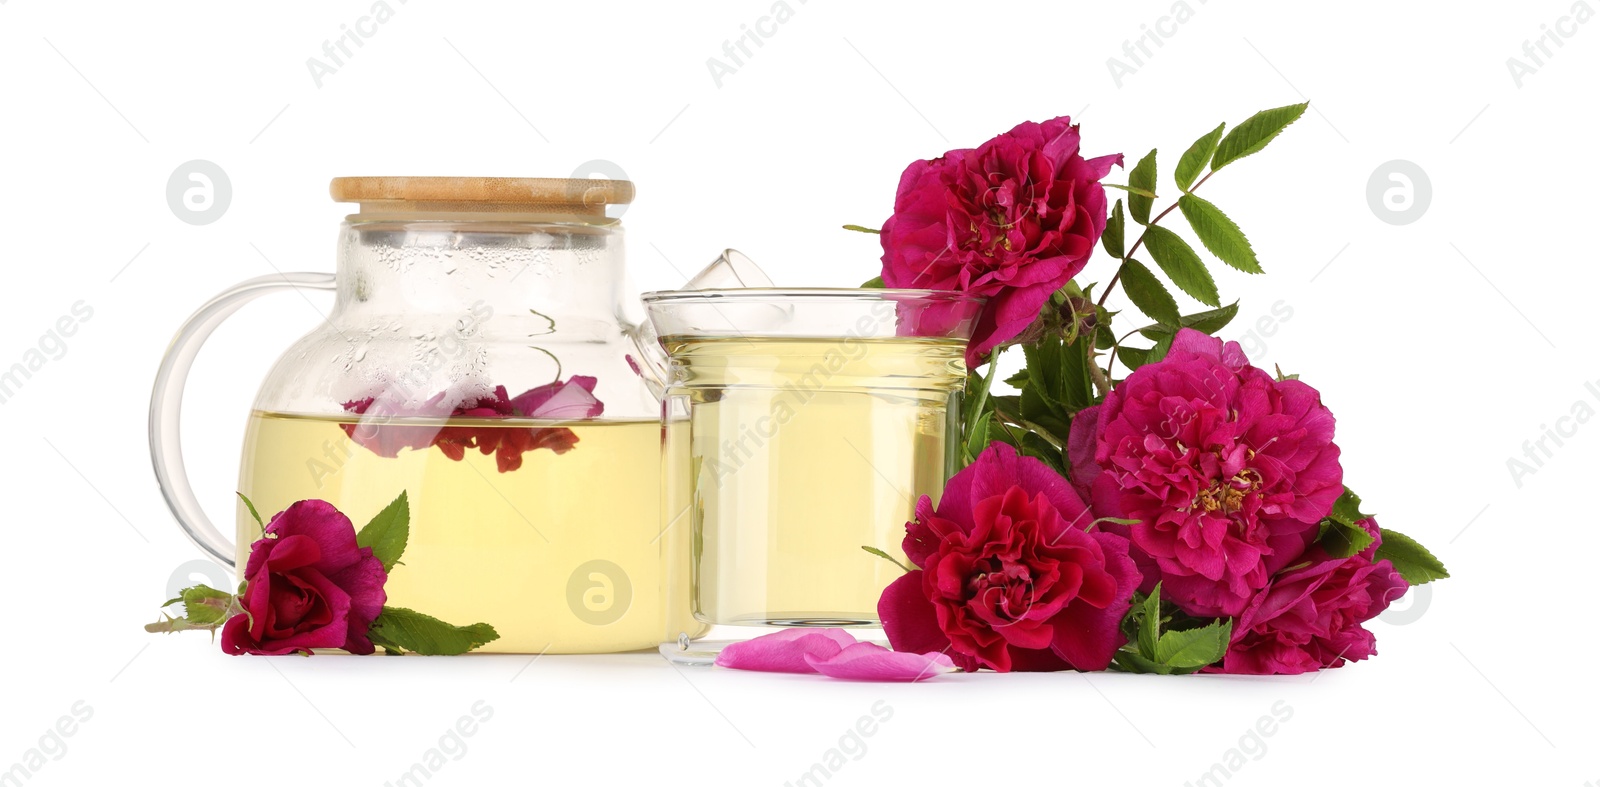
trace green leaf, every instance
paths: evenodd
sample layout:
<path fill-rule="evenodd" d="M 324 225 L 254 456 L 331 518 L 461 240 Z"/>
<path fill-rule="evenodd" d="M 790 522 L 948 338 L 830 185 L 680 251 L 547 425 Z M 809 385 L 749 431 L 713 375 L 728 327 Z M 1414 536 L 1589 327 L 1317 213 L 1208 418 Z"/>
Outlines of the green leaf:
<path fill-rule="evenodd" d="M 1052 393 L 1059 389 L 1062 374 L 1061 365 L 1063 356 L 1059 351 L 1059 341 L 1044 340 L 1038 343 L 1022 345 L 1029 382 L 1029 386 L 1045 394 Z M 1056 398 L 1050 395 L 1049 399 Z"/>
<path fill-rule="evenodd" d="M 1396 531 L 1381 529 L 1382 542 L 1375 554 L 1375 560 L 1389 560 L 1410 585 L 1416 586 L 1450 576 L 1442 562 L 1415 540 Z"/>
<path fill-rule="evenodd" d="M 1029 423 L 1031 428 L 1041 429 L 1064 440 L 1070 431 L 1070 418 L 1059 404 L 1050 401 L 1045 398 L 1037 384 L 1031 384 L 1023 390 L 1018 401 L 1021 419 Z"/>
<path fill-rule="evenodd" d="M 1175 669 L 1196 669 L 1205 667 L 1222 659 L 1226 652 L 1231 637 L 1232 619 L 1216 622 L 1200 628 L 1178 631 L 1169 631 L 1162 634 L 1156 645 L 1154 661 Z"/>
<path fill-rule="evenodd" d="M 1262 150 L 1283 130 L 1302 116 L 1309 103 L 1301 103 L 1258 112 L 1232 130 L 1221 140 L 1211 161 L 1211 168 L 1214 172 L 1233 162 Z"/>
<path fill-rule="evenodd" d="M 882 289 L 886 287 L 882 277 L 878 276 L 865 282 L 859 286 L 862 289 Z"/>
<path fill-rule="evenodd" d="M 1048 336 L 1034 343 L 1022 345 L 1026 363 L 1025 369 L 1008 380 L 1022 390 L 1022 415 L 1025 419 L 1038 422 L 1041 417 L 1052 417 L 1065 423 L 1073 413 L 1092 403 L 1094 395 L 1087 364 L 1085 345 L 1086 337 L 1068 342 L 1057 336 Z"/>
<path fill-rule="evenodd" d="M 889 561 L 902 569 L 907 573 L 916 570 L 892 556 L 883 550 L 875 547 L 865 545 L 861 547 L 863 551 Z"/>
<path fill-rule="evenodd" d="M 1330 557 L 1340 559 L 1352 557 L 1369 547 L 1374 539 L 1364 528 L 1350 524 L 1346 524 L 1330 517 L 1322 523 L 1324 531 L 1317 542 Z"/>
<path fill-rule="evenodd" d="M 1023 455 L 1033 457 L 1043 461 L 1059 474 L 1063 476 L 1067 475 L 1065 464 L 1061 451 L 1042 436 L 1035 432 L 1030 431 L 1024 433 L 1021 440 L 1022 444 L 1019 449 Z"/>
<path fill-rule="evenodd" d="M 1122 281 L 1128 297 L 1139 310 L 1159 323 L 1174 327 L 1180 325 L 1180 315 L 1177 303 L 1161 282 L 1147 267 L 1137 260 L 1130 258 L 1122 263 Z"/>
<path fill-rule="evenodd" d="M 1238 300 L 1231 305 L 1186 316 L 1182 318 L 1183 325 L 1209 335 L 1213 335 L 1231 322 L 1237 314 L 1239 309 Z"/>
<path fill-rule="evenodd" d="M 1010 377 L 1006 378 L 1005 382 L 1012 387 L 1020 389 L 1029 383 L 1029 376 L 1026 368 L 1023 368 Z"/>
<path fill-rule="evenodd" d="M 1092 404 L 1095 396 L 1092 380 L 1090 375 L 1086 336 L 1069 344 L 1063 344 L 1061 348 L 1062 358 L 1061 393 L 1060 401 L 1066 408 L 1069 414 L 1074 414 Z"/>
<path fill-rule="evenodd" d="M 1151 348 L 1150 358 L 1150 362 L 1157 362 L 1164 359 L 1168 353 L 1175 339 L 1175 336 L 1167 336 L 1158 341 L 1155 346 Z"/>
<path fill-rule="evenodd" d="M 1341 559 L 1350 557 L 1360 553 L 1373 543 L 1374 537 L 1358 524 L 1369 516 L 1360 511 L 1361 499 L 1347 487 L 1335 503 L 1329 515 L 1320 524 L 1316 543 L 1331 557 Z"/>
<path fill-rule="evenodd" d="M 1210 132 L 1196 140 L 1182 155 L 1176 169 L 1175 176 L 1176 186 L 1186 194 L 1195 180 L 1199 175 L 1214 152 L 1226 124 L 1223 123 Z"/>
<path fill-rule="evenodd" d="M 1118 350 L 1118 359 L 1131 371 L 1135 370 L 1144 365 L 1157 362 L 1163 359 L 1169 350 L 1175 338 L 1174 334 L 1166 334 L 1160 338 L 1152 348 L 1136 348 L 1124 346 Z"/>
<path fill-rule="evenodd" d="M 1239 227 L 1213 204 L 1192 194 L 1183 194 L 1178 201 L 1180 210 L 1202 243 L 1209 251 L 1231 267 L 1247 273 L 1258 274 L 1263 272 L 1248 240 Z"/>
<path fill-rule="evenodd" d="M 265 524 L 252 501 L 242 493 L 236 492 L 236 494 L 246 507 L 249 513 L 258 525 L 264 530 Z"/>
<path fill-rule="evenodd" d="M 1185 240 L 1172 231 L 1158 225 L 1150 225 L 1145 230 L 1145 244 L 1158 266 L 1180 289 L 1205 305 L 1219 307 L 1220 301 L 1214 280 L 1199 257 Z"/>
<path fill-rule="evenodd" d="M 1113 664 L 1119 671 L 1137 674 L 1159 674 L 1164 675 L 1171 674 L 1171 669 L 1139 654 L 1128 650 L 1119 650 L 1114 656 Z"/>
<path fill-rule="evenodd" d="M 381 561 L 386 572 L 391 571 L 399 561 L 406 547 L 409 534 L 409 507 L 407 493 L 403 491 L 398 497 L 375 516 L 356 536 L 358 546 L 373 549 L 373 555 Z"/>
<path fill-rule="evenodd" d="M 1129 171 L 1129 186 L 1151 193 L 1155 192 L 1157 176 L 1156 150 L 1154 148 Z M 1154 198 L 1131 192 L 1128 197 L 1128 205 L 1129 213 L 1136 222 L 1142 225 L 1149 225 Z"/>
<path fill-rule="evenodd" d="M 1122 632 L 1131 641 L 1114 656 L 1116 667 L 1125 672 L 1164 674 L 1186 674 L 1197 671 L 1221 659 L 1226 652 L 1232 632 L 1232 621 L 1213 620 L 1208 624 L 1175 612 L 1172 617 L 1164 616 L 1159 583 L 1148 597 L 1135 593 L 1133 604 L 1122 623 Z M 1170 621 L 1175 628 L 1163 631 Z"/>
<path fill-rule="evenodd" d="M 1154 348 L 1140 348 L 1125 346 L 1118 348 L 1117 358 L 1130 372 L 1136 370 L 1150 362 L 1150 354 Z"/>
<path fill-rule="evenodd" d="M 368 631 L 373 644 L 382 647 L 413 652 L 423 655 L 457 655 L 469 651 L 500 638 L 494 628 L 486 623 L 477 623 L 467 626 L 455 626 L 422 613 L 403 608 L 385 606 Z"/>
<path fill-rule="evenodd" d="M 1137 647 L 1140 655 L 1148 659 L 1154 659 L 1156 655 L 1156 647 L 1160 637 L 1160 628 L 1162 620 L 1161 609 L 1161 583 L 1159 582 L 1142 604 L 1142 611 L 1137 639 Z"/>
<path fill-rule="evenodd" d="M 1028 371 L 1027 384 L 1022 390 L 1020 404 L 1022 418 L 1044 428 L 1064 441 L 1072 413 L 1091 403 L 1093 395 L 1083 351 L 1078 343 L 1068 344 L 1057 338 L 1046 338 L 1036 343 L 1022 346 Z"/>
<path fill-rule="evenodd" d="M 1020 395 L 1013 395 L 993 394 L 990 399 L 996 413 L 1001 417 L 1014 422 L 1021 417 Z"/>
<path fill-rule="evenodd" d="M 1158 195 L 1149 190 L 1118 184 L 1106 182 L 1102 182 L 1102 186 L 1105 188 L 1118 190 L 1154 199 Z"/>
<path fill-rule="evenodd" d="M 988 445 L 990 428 L 993 416 L 993 411 L 984 411 L 977 419 L 967 423 L 968 435 L 965 450 L 966 463 L 969 464 L 976 460 L 978 456 Z"/>
<path fill-rule="evenodd" d="M 1175 330 L 1169 326 L 1158 324 L 1151 324 L 1138 329 L 1138 333 L 1142 336 L 1153 341 L 1158 341 L 1166 336 L 1174 334 Z"/>
<path fill-rule="evenodd" d="M 969 373 L 966 390 L 967 401 L 963 413 L 963 425 L 971 425 L 988 407 L 988 399 L 997 371 L 998 366 L 997 359 L 990 359 L 986 374 L 981 377 L 973 373 Z"/>
<path fill-rule="evenodd" d="M 1340 497 L 1336 499 L 1329 516 L 1343 524 L 1352 525 L 1370 516 L 1361 512 L 1362 501 L 1360 497 L 1346 486 Z"/>
<path fill-rule="evenodd" d="M 1219 309 L 1213 309 L 1184 315 L 1180 320 L 1184 328 L 1192 328 L 1202 333 L 1213 336 L 1228 325 L 1239 312 L 1239 302 L 1235 301 Z M 1147 325 L 1139 330 L 1139 335 L 1151 341 L 1160 341 L 1162 337 L 1176 332 L 1164 325 Z"/>
<path fill-rule="evenodd" d="M 1017 448 L 1019 439 L 1014 436 L 1014 429 L 1008 428 L 1006 424 L 999 416 L 998 411 L 999 406 L 997 402 L 996 418 L 991 419 L 988 425 L 988 442 L 992 444 L 998 442 Z"/>
<path fill-rule="evenodd" d="M 1101 240 L 1105 250 L 1110 256 L 1121 259 L 1124 255 L 1124 229 L 1125 223 L 1122 200 L 1118 199 L 1115 204 L 1108 218 Z"/>

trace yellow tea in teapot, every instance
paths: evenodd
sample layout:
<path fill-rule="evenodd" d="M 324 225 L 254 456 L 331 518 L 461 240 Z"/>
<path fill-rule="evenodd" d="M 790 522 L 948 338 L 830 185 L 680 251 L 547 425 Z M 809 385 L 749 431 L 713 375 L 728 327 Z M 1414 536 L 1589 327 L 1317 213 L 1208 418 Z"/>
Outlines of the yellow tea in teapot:
<path fill-rule="evenodd" d="M 300 499 L 322 498 L 350 516 L 358 528 L 404 490 L 410 501 L 410 535 L 403 557 L 386 580 L 387 605 L 419 610 L 447 621 L 484 621 L 494 626 L 501 638 L 481 649 L 486 652 L 545 653 L 624 651 L 656 646 L 668 632 L 691 626 L 687 613 L 666 615 L 669 539 L 660 518 L 660 424 L 654 420 L 551 421 L 517 418 L 388 418 L 376 424 L 372 419 L 292 415 L 257 411 L 249 418 L 239 490 L 267 517 Z M 262 535 L 258 524 L 241 509 L 237 561 L 245 566 L 250 544 Z M 412 444 L 397 450 L 381 443 L 394 435 Z M 672 571 L 673 581 L 688 584 L 687 572 Z M 477 449 L 483 445 L 500 447 L 491 454 Z"/>

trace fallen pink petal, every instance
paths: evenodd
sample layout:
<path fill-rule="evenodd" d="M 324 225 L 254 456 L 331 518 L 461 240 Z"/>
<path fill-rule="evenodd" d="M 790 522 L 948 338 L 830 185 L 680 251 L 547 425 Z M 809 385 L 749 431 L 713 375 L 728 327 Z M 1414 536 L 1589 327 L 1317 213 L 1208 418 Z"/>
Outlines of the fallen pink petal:
<path fill-rule="evenodd" d="M 714 662 L 716 666 L 743 670 L 790 673 L 813 673 L 818 671 L 810 664 L 810 659 L 817 657 L 828 659 L 859 643 L 852 635 L 840 628 L 795 628 L 760 636 L 747 641 L 730 644 L 721 651 Z"/>
<path fill-rule="evenodd" d="M 942 653 L 930 653 L 896 652 L 870 642 L 859 642 L 842 649 L 830 657 L 821 658 L 807 653 L 804 658 L 814 671 L 832 678 L 863 681 L 910 682 L 929 679 L 941 674 L 959 671 L 950 657 Z"/>

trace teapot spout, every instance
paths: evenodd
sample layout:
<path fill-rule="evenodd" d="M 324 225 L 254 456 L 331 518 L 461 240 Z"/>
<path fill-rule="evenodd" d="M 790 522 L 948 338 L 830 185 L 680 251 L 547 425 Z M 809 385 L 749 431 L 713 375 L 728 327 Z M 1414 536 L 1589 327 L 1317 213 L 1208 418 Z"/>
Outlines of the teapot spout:
<path fill-rule="evenodd" d="M 625 324 L 624 328 L 634 345 L 634 352 L 627 354 L 627 363 L 645 384 L 651 395 L 659 402 L 664 398 L 668 375 L 668 356 L 661 344 L 657 333 L 649 320 L 645 319 L 635 323 Z"/>
<path fill-rule="evenodd" d="M 679 290 L 695 290 L 763 288 L 774 286 L 771 280 L 747 255 L 733 249 L 726 249 L 719 257 L 686 282 Z M 659 400 L 663 398 L 669 379 L 668 356 L 654 327 L 647 318 L 626 326 L 637 352 L 628 356 L 629 363 L 645 382 L 652 395 Z"/>

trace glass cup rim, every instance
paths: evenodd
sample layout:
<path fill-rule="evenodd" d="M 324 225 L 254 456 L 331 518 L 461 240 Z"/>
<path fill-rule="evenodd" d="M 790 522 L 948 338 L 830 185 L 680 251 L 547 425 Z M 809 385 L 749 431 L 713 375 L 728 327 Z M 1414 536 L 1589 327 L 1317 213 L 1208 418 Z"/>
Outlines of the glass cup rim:
<path fill-rule="evenodd" d="M 718 301 L 722 302 L 739 301 L 757 302 L 778 300 L 793 301 L 828 301 L 839 302 L 862 301 L 910 301 L 981 304 L 987 300 L 984 296 L 951 290 L 896 288 L 763 287 L 762 287 L 756 288 L 698 289 L 694 290 L 662 290 L 643 293 L 640 297 L 646 305 Z"/>

